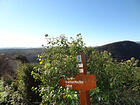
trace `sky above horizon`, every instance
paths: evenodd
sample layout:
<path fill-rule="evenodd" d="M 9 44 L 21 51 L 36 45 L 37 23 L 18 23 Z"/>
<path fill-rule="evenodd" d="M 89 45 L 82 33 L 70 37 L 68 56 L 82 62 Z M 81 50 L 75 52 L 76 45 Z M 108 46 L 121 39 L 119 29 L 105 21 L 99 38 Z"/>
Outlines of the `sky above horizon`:
<path fill-rule="evenodd" d="M 76 37 L 76 34 L 81 33 L 83 37 L 83 39 L 87 46 L 98 46 L 113 42 L 126 40 L 135 41 L 140 41 L 140 0 L 0 0 L 0 48 L 5 47 L 39 47 L 43 44 L 45 44 L 45 39 L 44 34 L 48 34 L 53 37 L 57 37 L 63 34 L 67 37 Z"/>

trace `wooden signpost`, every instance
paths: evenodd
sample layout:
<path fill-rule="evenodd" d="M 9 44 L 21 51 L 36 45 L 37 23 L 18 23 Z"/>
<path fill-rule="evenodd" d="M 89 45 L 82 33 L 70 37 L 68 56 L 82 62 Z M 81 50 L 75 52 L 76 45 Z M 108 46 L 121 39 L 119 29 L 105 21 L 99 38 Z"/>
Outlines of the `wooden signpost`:
<path fill-rule="evenodd" d="M 80 104 L 83 105 L 90 105 L 90 101 L 89 94 L 90 89 L 95 89 L 96 87 L 96 76 L 94 75 L 87 75 L 86 62 L 85 56 L 82 52 L 80 55 L 77 55 L 77 59 L 79 63 L 78 66 L 79 70 L 79 74 L 77 74 L 75 78 L 71 77 L 66 79 L 65 81 L 63 77 L 60 81 L 60 84 L 65 88 L 70 88 L 70 87 L 74 90 L 78 90 L 80 94 Z"/>

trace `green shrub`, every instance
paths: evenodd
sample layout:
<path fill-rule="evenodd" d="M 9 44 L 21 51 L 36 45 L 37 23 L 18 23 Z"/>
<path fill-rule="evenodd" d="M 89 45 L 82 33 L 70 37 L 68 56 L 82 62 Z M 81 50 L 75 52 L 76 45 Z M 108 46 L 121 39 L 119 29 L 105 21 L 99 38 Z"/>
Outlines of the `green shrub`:
<path fill-rule="evenodd" d="M 111 54 L 106 51 L 102 52 L 97 51 L 93 50 L 91 55 L 89 56 L 87 56 L 87 68 L 90 73 L 96 75 L 97 83 L 97 88 L 95 91 L 91 91 L 91 99 L 93 104 L 96 105 L 102 105 L 100 104 L 107 105 L 136 105 L 140 104 L 140 83 L 138 78 L 137 80 L 136 71 L 136 66 L 138 61 L 133 58 L 130 60 L 122 62 L 119 63 L 114 60 L 111 58 Z"/>
<path fill-rule="evenodd" d="M 36 71 L 37 72 L 32 72 L 34 78 L 39 79 L 41 82 L 40 88 L 37 90 L 39 91 L 41 96 L 42 96 L 42 103 L 43 105 L 46 104 L 50 105 L 53 104 L 61 105 L 70 104 L 76 105 L 76 103 L 79 103 L 77 95 L 77 91 L 75 91 L 67 89 L 62 88 L 62 87 L 59 83 L 59 82 L 61 78 L 62 77 L 66 78 L 70 76 L 70 75 L 74 76 L 77 74 L 78 70 L 76 66 L 77 65 L 76 58 L 76 56 L 75 58 L 77 52 L 83 52 L 83 44 L 82 39 L 80 35 L 78 35 L 77 40 L 73 40 L 72 38 L 72 42 L 70 42 L 63 36 L 58 37 L 60 38 L 52 39 L 55 41 L 48 40 L 48 46 L 45 47 L 43 54 L 39 57 L 40 63 L 42 66 L 41 68 L 37 68 Z"/>
<path fill-rule="evenodd" d="M 136 105 L 140 104 L 140 88 L 139 79 L 136 79 L 136 66 L 138 61 L 133 58 L 130 60 L 118 63 L 118 62 L 112 59 L 111 54 L 105 51 L 104 52 L 100 52 L 90 48 L 85 47 L 80 34 L 78 34 L 76 39 L 69 40 L 63 36 L 54 39 L 48 38 L 47 46 L 45 46 L 43 54 L 39 57 L 39 59 L 41 67 L 37 67 L 35 71 L 32 72 L 32 74 L 35 79 L 40 79 L 41 83 L 38 88 L 34 88 L 34 90 L 39 91 L 41 96 L 42 96 L 42 104 L 51 105 L 79 105 L 79 92 L 69 89 L 64 89 L 59 83 L 61 77 L 68 78 L 70 75 L 74 77 L 78 72 L 77 64 L 76 59 L 76 54 L 83 52 L 86 54 L 87 58 L 87 66 L 88 74 L 94 74 L 96 75 L 97 83 L 97 87 L 95 90 L 91 90 L 90 93 L 90 99 L 92 104 L 95 105 Z"/>
<path fill-rule="evenodd" d="M 6 96 L 2 97 L 3 103 L 3 105 L 35 105 L 36 102 L 40 102 L 38 104 L 41 102 L 41 98 L 38 93 L 34 92 L 32 89 L 32 87 L 38 87 L 38 86 L 40 83 L 40 81 L 36 80 L 31 76 L 31 72 L 34 71 L 34 67 L 36 67 L 39 65 L 35 64 L 25 64 L 19 63 L 18 66 L 16 78 L 10 85 L 5 85 L 4 89 L 5 95 Z"/>
<path fill-rule="evenodd" d="M 3 81 L 0 80 L 0 104 L 2 104 L 4 100 L 5 95 L 4 88 Z"/>
<path fill-rule="evenodd" d="M 28 100 L 28 102 L 32 103 L 35 102 L 39 102 L 41 101 L 41 97 L 39 97 L 39 94 L 34 92 L 32 89 L 32 87 L 39 87 L 37 86 L 41 83 L 40 82 L 39 80 L 35 80 L 31 74 L 32 71 L 34 71 L 34 67 L 38 67 L 38 65 L 36 64 L 19 64 L 19 67 L 17 71 L 17 76 L 16 80 L 17 90 L 21 92 L 23 94 L 24 98 Z"/>

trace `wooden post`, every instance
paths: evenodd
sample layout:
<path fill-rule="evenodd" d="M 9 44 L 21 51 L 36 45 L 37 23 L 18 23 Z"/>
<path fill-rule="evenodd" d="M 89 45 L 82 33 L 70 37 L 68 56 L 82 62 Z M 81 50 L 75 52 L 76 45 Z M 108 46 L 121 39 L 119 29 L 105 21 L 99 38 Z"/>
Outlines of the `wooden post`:
<path fill-rule="evenodd" d="M 89 91 L 80 90 L 79 93 L 80 91 L 80 104 L 83 105 L 90 105 Z M 84 66 L 83 67 L 79 67 L 80 70 L 83 69 L 83 74 L 87 74 L 86 63 L 86 58 L 84 53 L 80 53 L 82 54 L 78 55 L 77 56 L 78 59 L 78 56 L 81 56 L 81 62 L 78 63 L 80 63 Z M 80 61 L 79 59 L 78 61 Z M 82 73 L 81 71 L 80 73 Z"/>
<path fill-rule="evenodd" d="M 80 91 L 80 104 L 83 105 L 90 105 L 90 104 L 89 91 Z"/>

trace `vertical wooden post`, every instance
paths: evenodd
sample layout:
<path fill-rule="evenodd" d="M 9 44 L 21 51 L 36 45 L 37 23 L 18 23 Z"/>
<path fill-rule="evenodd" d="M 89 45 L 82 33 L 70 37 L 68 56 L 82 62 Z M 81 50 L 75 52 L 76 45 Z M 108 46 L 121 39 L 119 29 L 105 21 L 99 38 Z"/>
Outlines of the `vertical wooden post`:
<path fill-rule="evenodd" d="M 90 105 L 90 102 L 89 91 L 80 90 L 79 93 L 80 91 L 80 104 L 83 105 Z M 81 64 L 83 64 L 83 67 L 79 67 L 79 69 L 83 69 L 83 72 L 79 72 L 82 74 L 87 74 L 86 63 L 86 58 L 84 53 L 82 53 L 79 55 L 76 56 L 81 56 Z"/>
<path fill-rule="evenodd" d="M 83 105 L 90 105 L 90 104 L 89 91 L 82 91 L 81 89 L 80 94 L 80 104 Z"/>

